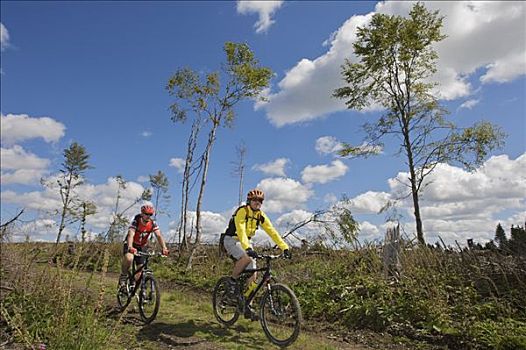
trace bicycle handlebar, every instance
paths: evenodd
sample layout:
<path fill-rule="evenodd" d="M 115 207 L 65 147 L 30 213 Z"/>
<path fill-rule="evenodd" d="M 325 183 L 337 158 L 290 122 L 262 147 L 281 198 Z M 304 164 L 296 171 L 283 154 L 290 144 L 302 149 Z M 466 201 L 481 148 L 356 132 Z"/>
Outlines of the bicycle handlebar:
<path fill-rule="evenodd" d="M 284 257 L 284 254 L 282 253 L 278 255 L 272 255 L 258 254 L 257 260 L 258 259 L 263 259 L 272 260 Z"/>
<path fill-rule="evenodd" d="M 138 251 L 133 255 L 137 256 L 150 257 L 157 256 L 166 257 L 166 256 L 159 252 L 154 252 L 156 251 L 151 252 L 147 252 L 147 253 L 139 251 Z"/>

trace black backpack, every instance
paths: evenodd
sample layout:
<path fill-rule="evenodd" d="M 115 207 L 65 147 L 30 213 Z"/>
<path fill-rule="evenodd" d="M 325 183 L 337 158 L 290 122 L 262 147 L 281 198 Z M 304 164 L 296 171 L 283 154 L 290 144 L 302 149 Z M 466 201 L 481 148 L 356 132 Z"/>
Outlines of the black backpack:
<path fill-rule="evenodd" d="M 243 205 L 236 209 L 229 222 L 229 224 L 225 232 L 221 234 L 219 244 L 220 255 L 222 254 L 220 253 L 225 253 L 224 242 L 224 238 L 225 236 L 229 236 L 236 237 L 235 216 L 237 215 L 238 211 L 242 209 L 242 207 L 245 211 L 245 216 L 246 214 L 245 220 L 249 219 L 248 218 L 248 205 Z M 260 214 L 256 219 L 256 230 L 258 229 L 260 224 L 264 222 L 264 217 Z"/>

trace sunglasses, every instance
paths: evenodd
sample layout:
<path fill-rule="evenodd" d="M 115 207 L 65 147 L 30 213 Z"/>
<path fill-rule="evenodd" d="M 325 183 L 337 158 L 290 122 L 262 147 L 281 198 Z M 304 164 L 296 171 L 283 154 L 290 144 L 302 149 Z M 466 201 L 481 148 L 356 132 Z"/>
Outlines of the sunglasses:
<path fill-rule="evenodd" d="M 148 217 L 150 217 L 154 214 L 146 214 L 144 212 L 143 216 L 144 215 Z"/>
<path fill-rule="evenodd" d="M 257 202 L 261 204 L 263 203 L 263 199 L 253 199 L 254 202 Z"/>

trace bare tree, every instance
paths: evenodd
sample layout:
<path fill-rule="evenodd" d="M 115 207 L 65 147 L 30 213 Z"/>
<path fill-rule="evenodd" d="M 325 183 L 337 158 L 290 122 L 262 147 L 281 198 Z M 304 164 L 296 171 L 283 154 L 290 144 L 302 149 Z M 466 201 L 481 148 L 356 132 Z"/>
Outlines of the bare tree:
<path fill-rule="evenodd" d="M 239 101 L 249 98 L 257 98 L 263 89 L 268 86 L 272 73 L 269 68 L 261 67 L 247 44 L 227 42 L 223 47 L 227 58 L 220 71 L 209 73 L 202 81 L 199 74 L 188 68 L 179 69 L 170 79 L 167 88 L 170 94 L 176 97 L 176 101 L 171 105 L 172 115 L 172 120 L 176 122 L 186 122 L 188 111 L 194 112 L 199 118 L 202 114 L 209 125 L 207 142 L 200 160 L 201 175 L 200 184 L 196 207 L 196 235 L 193 249 L 187 266 L 191 269 L 191 262 L 195 249 L 200 242 L 201 232 L 201 207 L 206 184 L 211 153 L 216 139 L 217 131 L 220 126 L 231 126 L 235 118 L 234 107 Z M 225 78 L 225 83 L 221 84 L 221 78 Z"/>
<path fill-rule="evenodd" d="M 245 158 L 247 150 L 245 143 L 242 141 L 240 145 L 236 146 L 236 161 L 231 163 L 235 166 L 232 172 L 233 176 L 239 177 L 239 187 L 238 206 L 242 204 L 243 198 L 243 182 L 245 166 Z"/>

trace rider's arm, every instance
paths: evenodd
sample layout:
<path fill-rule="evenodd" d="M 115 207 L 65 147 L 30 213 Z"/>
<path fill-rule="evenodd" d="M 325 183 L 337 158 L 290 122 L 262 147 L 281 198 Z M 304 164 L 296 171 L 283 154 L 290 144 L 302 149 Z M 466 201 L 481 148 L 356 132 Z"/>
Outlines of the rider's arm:
<path fill-rule="evenodd" d="M 282 239 L 280 235 L 277 231 L 273 226 L 271 222 L 264 212 L 261 212 L 261 216 L 262 215 L 264 219 L 261 225 L 263 229 L 271 238 L 278 246 L 281 250 L 285 250 L 289 248 L 288 244 Z"/>
<path fill-rule="evenodd" d="M 167 251 L 168 249 L 165 242 L 163 237 L 159 228 L 157 228 L 154 232 L 158 241 L 161 246 L 163 250 L 163 251 Z"/>
<path fill-rule="evenodd" d="M 242 249 L 245 250 L 249 248 L 251 248 L 251 246 L 248 239 L 246 229 L 246 212 L 243 210 L 238 210 L 236 214 L 235 219 L 236 233 L 241 245 Z"/>
<path fill-rule="evenodd" d="M 128 248 L 133 247 L 133 238 L 135 233 L 135 229 L 131 227 L 130 227 L 128 231 L 127 238 L 127 242 Z"/>

